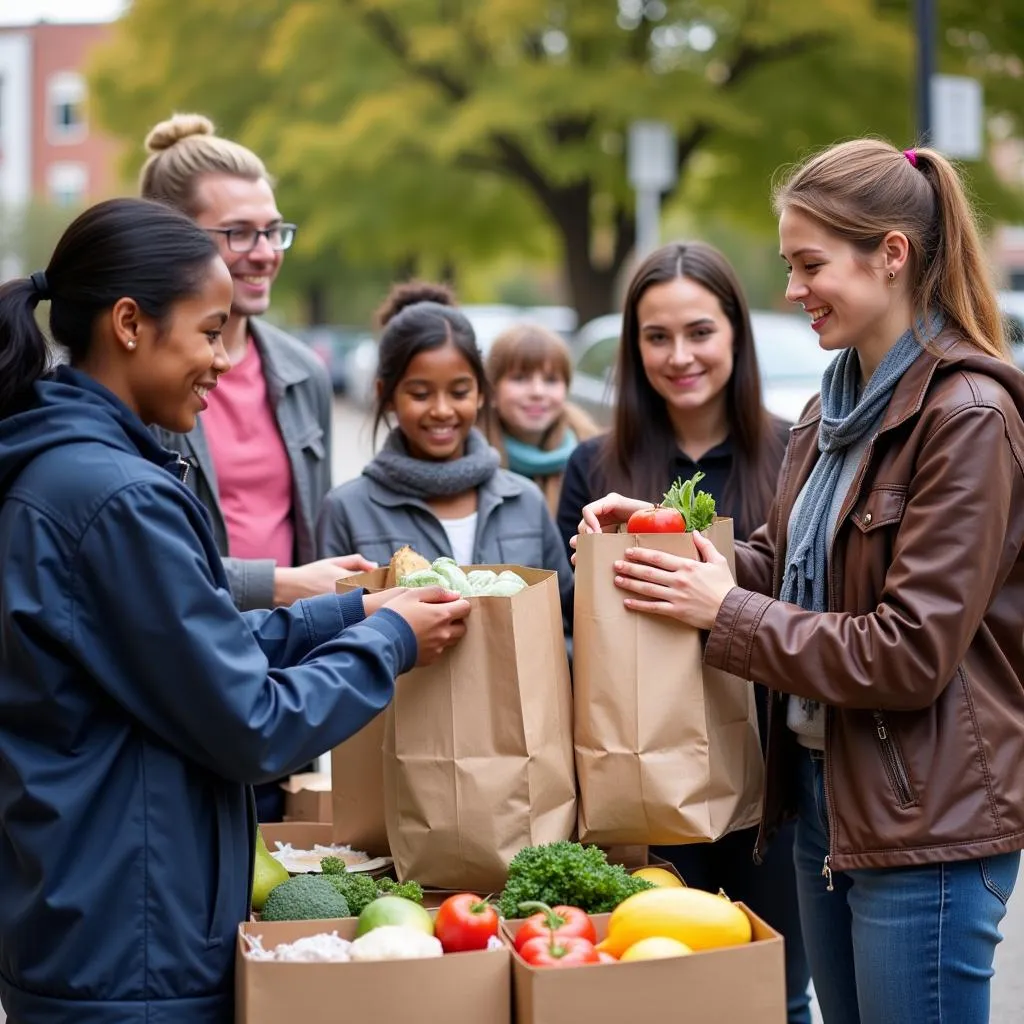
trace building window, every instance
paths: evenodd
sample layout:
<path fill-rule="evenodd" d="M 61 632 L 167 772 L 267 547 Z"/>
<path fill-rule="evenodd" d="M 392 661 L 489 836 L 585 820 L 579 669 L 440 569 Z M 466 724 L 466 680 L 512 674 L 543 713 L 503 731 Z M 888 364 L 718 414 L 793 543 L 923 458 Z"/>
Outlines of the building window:
<path fill-rule="evenodd" d="M 52 76 L 48 83 L 48 135 L 51 142 L 57 144 L 77 143 L 83 141 L 87 133 L 85 110 L 86 89 L 85 82 L 80 74 L 73 72 L 61 72 Z"/>
<path fill-rule="evenodd" d="M 49 197 L 54 204 L 66 207 L 75 207 L 85 204 L 88 188 L 88 172 L 84 164 L 67 162 L 50 164 L 47 174 L 47 184 Z"/>

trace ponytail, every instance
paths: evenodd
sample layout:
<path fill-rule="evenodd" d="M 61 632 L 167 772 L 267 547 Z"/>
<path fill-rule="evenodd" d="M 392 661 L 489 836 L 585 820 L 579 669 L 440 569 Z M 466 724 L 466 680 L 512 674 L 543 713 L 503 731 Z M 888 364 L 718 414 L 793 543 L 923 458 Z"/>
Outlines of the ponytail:
<path fill-rule="evenodd" d="M 0 418 L 6 417 L 19 409 L 25 402 L 33 386 L 49 369 L 51 358 L 49 346 L 35 319 L 34 310 L 41 297 L 38 287 L 31 278 L 19 278 L 0 285 Z"/>
<path fill-rule="evenodd" d="M 1006 360 L 1010 359 L 1003 318 L 1000 314 L 996 295 L 984 255 L 975 215 L 957 171 L 944 156 L 931 149 L 914 150 L 918 170 L 927 179 L 934 191 L 937 209 L 937 244 L 918 286 L 915 305 L 921 310 L 940 308 L 969 342 L 987 354 Z"/>
<path fill-rule="evenodd" d="M 907 238 L 910 249 L 909 272 L 912 300 L 916 317 L 927 322 L 929 312 L 938 309 L 944 314 L 946 324 L 977 349 L 998 359 L 1010 360 L 1003 321 L 984 256 L 975 215 L 959 175 L 946 158 L 931 148 L 902 151 L 879 139 L 860 139 L 833 146 L 805 163 L 774 191 L 775 213 L 791 207 L 809 215 L 865 254 L 875 252 L 889 231 L 901 231 Z"/>

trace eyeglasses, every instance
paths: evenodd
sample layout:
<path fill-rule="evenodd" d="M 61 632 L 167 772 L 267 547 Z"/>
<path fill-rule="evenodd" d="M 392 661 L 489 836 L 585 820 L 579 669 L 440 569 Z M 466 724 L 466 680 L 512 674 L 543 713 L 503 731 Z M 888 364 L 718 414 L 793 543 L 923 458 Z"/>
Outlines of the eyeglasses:
<path fill-rule="evenodd" d="M 225 238 L 229 250 L 240 253 L 249 253 L 258 245 L 260 237 L 265 237 L 274 251 L 285 251 L 292 246 L 297 228 L 296 224 L 282 223 L 266 229 L 258 229 L 251 227 L 214 228 L 206 229 L 212 233 L 222 234 Z"/>

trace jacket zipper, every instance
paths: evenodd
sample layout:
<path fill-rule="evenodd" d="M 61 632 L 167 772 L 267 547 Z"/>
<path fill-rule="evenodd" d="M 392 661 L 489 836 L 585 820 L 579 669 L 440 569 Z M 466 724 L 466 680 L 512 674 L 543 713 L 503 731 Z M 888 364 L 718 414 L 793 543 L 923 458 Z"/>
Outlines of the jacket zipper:
<path fill-rule="evenodd" d="M 884 719 L 880 711 L 874 711 L 873 715 L 876 726 L 876 732 L 881 747 L 885 768 L 901 806 L 907 806 L 915 802 L 915 795 L 911 787 L 908 776 L 897 749 L 889 733 Z"/>
<path fill-rule="evenodd" d="M 828 585 L 828 609 L 832 612 L 836 607 L 834 559 L 835 536 L 848 518 L 856 499 L 850 500 L 851 495 L 859 496 L 866 468 L 870 461 L 878 434 L 877 431 L 866 447 L 855 479 L 843 503 L 829 545 L 827 565 Z M 831 708 L 825 705 L 825 741 L 823 778 L 826 813 L 829 827 L 828 848 L 823 864 L 822 875 L 826 881 L 826 889 L 830 892 L 834 891 L 832 876 L 831 862 L 833 855 L 833 843 L 836 830 L 836 822 L 831 794 L 830 756 L 828 738 L 831 713 Z"/>

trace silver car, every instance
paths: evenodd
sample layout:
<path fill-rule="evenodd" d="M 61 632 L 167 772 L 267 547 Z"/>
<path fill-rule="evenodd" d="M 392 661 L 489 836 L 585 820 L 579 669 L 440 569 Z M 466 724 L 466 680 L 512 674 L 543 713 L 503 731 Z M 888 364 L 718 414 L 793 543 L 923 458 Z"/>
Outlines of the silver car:
<path fill-rule="evenodd" d="M 798 315 L 763 311 L 751 311 L 751 321 L 762 382 L 764 400 L 769 411 L 787 420 L 796 422 L 809 399 L 820 390 L 822 374 L 835 355 L 821 349 L 807 318 Z M 589 322 L 578 333 L 574 346 L 576 366 L 570 392 L 571 399 L 590 413 L 599 423 L 606 425 L 610 422 L 615 400 L 614 372 L 620 340 L 622 318 L 620 314 L 610 314 Z"/>

